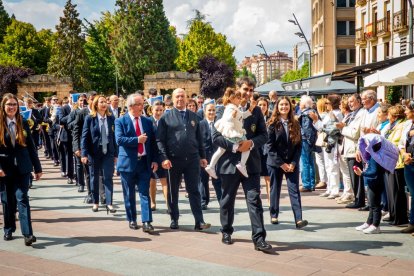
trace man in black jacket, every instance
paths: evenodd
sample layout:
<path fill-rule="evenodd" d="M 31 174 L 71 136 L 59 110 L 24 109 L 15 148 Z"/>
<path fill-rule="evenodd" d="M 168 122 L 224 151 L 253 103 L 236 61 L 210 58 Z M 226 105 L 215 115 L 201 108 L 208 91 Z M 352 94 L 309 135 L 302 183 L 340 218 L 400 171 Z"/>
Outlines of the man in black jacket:
<path fill-rule="evenodd" d="M 243 123 L 247 139 L 239 144 L 234 144 L 226 139 L 213 127 L 212 132 L 212 140 L 215 145 L 227 150 L 219 160 L 217 166 L 222 184 L 222 197 L 220 201 L 220 218 L 222 226 L 222 242 L 225 244 L 232 244 L 231 236 L 233 232 L 234 210 L 235 200 L 240 183 L 242 184 L 246 197 L 246 201 L 252 228 L 252 239 L 256 250 L 267 252 L 273 247 L 265 241 L 266 235 L 263 218 L 263 209 L 260 197 L 260 185 L 261 157 L 258 149 L 267 142 L 267 134 L 266 127 L 263 115 L 259 107 L 255 107 L 252 112 L 252 115 L 245 119 Z M 238 89 L 245 98 L 245 102 L 249 100 L 254 87 L 254 83 L 248 78 L 244 78 L 238 81 Z M 251 150 L 249 158 L 246 164 L 247 170 L 249 177 L 245 178 L 235 166 L 240 162 L 241 152 Z"/>
<path fill-rule="evenodd" d="M 195 219 L 195 230 L 201 230 L 209 228 L 210 224 L 204 222 L 201 206 L 201 199 L 198 187 L 200 171 L 200 166 L 205 167 L 207 163 L 204 147 L 202 132 L 197 115 L 189 110 L 186 110 L 186 94 L 184 89 L 179 88 L 173 91 L 173 98 L 174 108 L 169 112 L 164 114 L 159 121 L 157 132 L 157 143 L 162 161 L 162 167 L 167 170 L 168 175 L 167 179 L 169 184 L 168 197 L 171 220 L 170 229 L 178 229 L 178 221 L 179 215 L 178 202 L 179 186 L 183 174 L 186 186 L 189 197 L 191 209 Z"/>

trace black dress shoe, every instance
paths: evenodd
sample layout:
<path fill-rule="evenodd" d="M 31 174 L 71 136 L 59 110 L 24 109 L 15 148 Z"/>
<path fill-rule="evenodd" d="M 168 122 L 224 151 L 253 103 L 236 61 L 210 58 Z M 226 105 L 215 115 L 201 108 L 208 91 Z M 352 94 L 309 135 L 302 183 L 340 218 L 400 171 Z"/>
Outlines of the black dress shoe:
<path fill-rule="evenodd" d="M 24 238 L 24 242 L 26 246 L 29 246 L 33 244 L 31 243 L 35 243 L 37 240 L 35 236 L 33 235 L 28 235 L 30 236 L 25 236 Z"/>
<path fill-rule="evenodd" d="M 72 179 L 70 178 L 68 178 L 67 183 L 68 184 L 73 184 L 74 183 Z"/>
<path fill-rule="evenodd" d="M 207 229 L 211 227 L 211 224 L 209 223 L 202 222 L 200 223 L 196 223 L 194 229 L 194 230 L 201 231 L 205 229 Z"/>
<path fill-rule="evenodd" d="M 82 193 L 80 192 L 84 192 L 84 186 L 79 186 L 78 191 L 78 192 Z"/>
<path fill-rule="evenodd" d="M 272 248 L 272 246 L 263 240 L 258 242 L 254 245 L 255 250 L 265 252 L 269 252 Z"/>
<path fill-rule="evenodd" d="M 151 224 L 150 222 L 144 222 L 142 226 L 143 232 L 150 233 L 154 232 L 154 228 Z"/>
<path fill-rule="evenodd" d="M 231 245 L 233 242 L 230 234 L 226 233 L 223 233 L 222 236 L 222 243 L 226 244 L 227 245 Z"/>
<path fill-rule="evenodd" d="M 361 207 L 363 207 L 363 206 L 353 203 L 349 203 L 351 204 L 348 204 L 345 206 L 346 208 L 357 209 Z"/>
<path fill-rule="evenodd" d="M 201 206 L 202 210 L 207 210 L 207 205 L 203 205 Z"/>
<path fill-rule="evenodd" d="M 133 230 L 135 230 L 139 229 L 139 228 L 136 222 L 130 222 L 129 224 L 129 228 Z"/>
<path fill-rule="evenodd" d="M 358 211 L 369 211 L 369 206 L 366 206 L 358 208 Z"/>
<path fill-rule="evenodd" d="M 308 225 L 308 221 L 306 220 L 300 220 L 302 221 L 298 221 L 296 224 L 296 228 L 299 229 L 306 227 Z"/>
<path fill-rule="evenodd" d="M 9 234 L 4 234 L 4 240 L 7 241 L 13 240 L 13 237 L 11 233 L 7 233 Z"/>
<path fill-rule="evenodd" d="M 179 229 L 178 221 L 174 220 L 172 220 L 170 225 L 170 229 Z"/>

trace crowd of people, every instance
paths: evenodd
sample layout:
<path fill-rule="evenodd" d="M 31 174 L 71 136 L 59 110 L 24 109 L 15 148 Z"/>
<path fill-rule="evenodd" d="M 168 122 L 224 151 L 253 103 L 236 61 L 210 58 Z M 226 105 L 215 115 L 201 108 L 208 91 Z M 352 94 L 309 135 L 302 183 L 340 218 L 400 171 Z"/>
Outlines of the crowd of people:
<path fill-rule="evenodd" d="M 155 89 L 150 89 L 146 100 L 143 91 L 138 91 L 124 99 L 115 95 L 108 97 L 92 91 L 86 94 L 76 93 L 62 99 L 52 96 L 36 109 L 32 99 L 26 97 L 23 102 L 10 93 L 2 96 L 0 118 L 0 187 L 4 218 L 4 240 L 12 240 L 16 227 L 16 214 L 17 210 L 26 246 L 36 241 L 31 225 L 28 191 L 34 179 L 41 179 L 42 169 L 37 152 L 43 148 L 46 159 L 51 159 L 69 184 L 77 183 L 79 193 L 87 192 L 84 200 L 98 213 L 101 203 L 108 214 L 118 212 L 113 203 L 113 175 L 120 175 L 127 221 L 129 229 L 138 230 L 136 198 L 138 192 L 141 211 L 141 229 L 148 234 L 154 232 L 152 212 L 156 210 L 157 182 L 160 186 L 171 220 L 170 229 L 179 229 L 179 214 L 178 201 L 180 185 L 183 180 L 194 218 L 194 230 L 201 231 L 212 225 L 204 220 L 203 212 L 211 201 L 209 183 L 213 186 L 219 204 L 222 239 L 223 244 L 232 244 L 235 200 L 239 186 L 242 185 L 252 228 L 252 239 L 256 250 L 267 252 L 272 248 L 266 239 L 260 181 L 263 176 L 268 198 L 271 224 L 279 224 L 280 202 L 282 181 L 285 176 L 296 229 L 302 229 L 309 224 L 302 216 L 301 193 L 322 191 L 321 196 L 350 208 L 369 211 L 367 221 L 355 229 L 368 234 L 380 233 L 380 220 L 396 225 L 409 224 L 401 232 L 414 234 L 414 166 L 412 156 L 414 149 L 414 100 L 392 106 L 378 103 L 376 92 L 371 90 L 348 96 L 330 94 L 317 100 L 305 95 L 298 102 L 272 91 L 265 98 L 254 92 L 254 82 L 248 77 L 237 80 L 236 88 L 227 88 L 219 100 L 206 99 L 202 96 L 188 97 L 185 89 L 177 88 L 172 94 L 160 98 Z M 20 108 L 23 104 L 31 113 L 29 120 L 22 119 Z M 409 189 L 412 204 L 409 209 L 405 188 Z"/>

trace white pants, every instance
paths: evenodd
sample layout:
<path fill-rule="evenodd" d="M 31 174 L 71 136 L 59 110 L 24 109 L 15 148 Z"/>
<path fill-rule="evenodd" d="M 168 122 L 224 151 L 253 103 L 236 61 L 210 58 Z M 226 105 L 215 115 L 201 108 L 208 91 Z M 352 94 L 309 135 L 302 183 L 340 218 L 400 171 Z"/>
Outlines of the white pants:
<path fill-rule="evenodd" d="M 215 167 L 217 163 L 221 156 L 225 153 L 225 149 L 220 147 L 218 147 L 218 148 L 212 157 L 209 166 L 211 167 Z M 243 166 L 245 166 L 250 153 L 250 150 L 241 153 L 241 159 L 240 164 Z"/>
<path fill-rule="evenodd" d="M 331 153 L 327 153 L 323 147 L 324 160 L 327 176 L 327 190 L 326 192 L 333 195 L 334 194 L 339 194 L 339 185 L 340 179 L 339 170 L 340 172 L 339 163 L 339 159 L 338 146 L 337 143 L 333 149 L 332 149 Z"/>
<path fill-rule="evenodd" d="M 317 165 L 320 181 L 321 182 L 327 183 L 328 182 L 327 179 L 326 171 L 324 159 L 324 153 L 323 155 L 324 148 L 322 148 L 323 151 L 319 153 L 315 152 L 315 160 Z"/>
<path fill-rule="evenodd" d="M 352 191 L 350 172 L 348 166 L 347 159 L 342 155 L 340 155 L 339 162 L 340 167 L 340 171 L 342 175 L 344 188 L 343 193 L 344 194 L 349 195 L 353 195 L 353 189 Z"/>

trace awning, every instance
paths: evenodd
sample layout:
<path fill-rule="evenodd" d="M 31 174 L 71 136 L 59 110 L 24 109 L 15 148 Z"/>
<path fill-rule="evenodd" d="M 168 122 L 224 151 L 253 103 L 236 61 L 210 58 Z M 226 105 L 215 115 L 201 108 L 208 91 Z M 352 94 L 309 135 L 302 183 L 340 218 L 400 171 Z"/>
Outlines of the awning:
<path fill-rule="evenodd" d="M 400 62 L 385 69 L 379 70 L 375 73 L 368 76 L 364 78 L 364 87 L 377 86 L 384 86 L 403 85 L 414 84 L 414 58 L 410 58 Z"/>
<path fill-rule="evenodd" d="M 284 88 L 282 86 L 283 82 L 279 80 L 275 79 L 260 86 L 254 89 L 256 90 L 253 91 L 257 92 L 262 95 L 268 95 L 269 92 L 273 90 L 278 92 L 283 91 L 284 91 Z"/>

